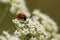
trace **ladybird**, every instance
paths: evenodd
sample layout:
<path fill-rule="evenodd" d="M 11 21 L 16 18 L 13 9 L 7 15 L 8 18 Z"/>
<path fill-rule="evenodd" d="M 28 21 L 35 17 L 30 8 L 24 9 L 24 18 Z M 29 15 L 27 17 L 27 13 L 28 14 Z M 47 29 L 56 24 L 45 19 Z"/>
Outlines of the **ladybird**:
<path fill-rule="evenodd" d="M 24 21 L 26 20 L 26 15 L 22 14 L 24 13 L 19 13 L 17 16 L 18 18 Z"/>

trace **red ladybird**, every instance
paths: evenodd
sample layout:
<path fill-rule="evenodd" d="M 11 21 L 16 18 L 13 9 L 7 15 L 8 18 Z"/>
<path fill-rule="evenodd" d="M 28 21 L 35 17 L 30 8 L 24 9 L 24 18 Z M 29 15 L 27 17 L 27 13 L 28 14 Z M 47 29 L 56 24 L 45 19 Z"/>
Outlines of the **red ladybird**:
<path fill-rule="evenodd" d="M 24 20 L 25 21 L 26 20 L 26 16 L 22 13 L 19 13 L 17 16 L 18 18 Z"/>

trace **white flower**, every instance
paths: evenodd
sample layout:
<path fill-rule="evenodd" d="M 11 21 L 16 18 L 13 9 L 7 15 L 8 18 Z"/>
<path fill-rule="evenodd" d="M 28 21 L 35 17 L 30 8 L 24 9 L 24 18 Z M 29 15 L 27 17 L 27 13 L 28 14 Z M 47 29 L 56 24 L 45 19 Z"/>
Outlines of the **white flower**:
<path fill-rule="evenodd" d="M 17 30 L 15 30 L 14 35 L 18 37 L 21 36 L 21 32 Z"/>
<path fill-rule="evenodd" d="M 31 37 L 31 39 L 29 40 L 37 40 L 37 38 Z"/>
<path fill-rule="evenodd" d="M 35 28 L 30 28 L 30 33 L 35 35 L 36 33 Z"/>
<path fill-rule="evenodd" d="M 4 36 L 0 35 L 0 40 L 6 40 L 6 38 Z"/>
<path fill-rule="evenodd" d="M 29 30 L 24 28 L 22 31 L 23 34 L 26 35 L 29 33 Z"/>
<path fill-rule="evenodd" d="M 10 0 L 0 0 L 0 2 L 10 2 Z"/>
<path fill-rule="evenodd" d="M 17 9 L 13 6 L 10 8 L 10 12 L 13 13 L 17 12 L 15 11 Z M 12 12 L 13 11 L 13 12 Z"/>
<path fill-rule="evenodd" d="M 15 19 L 11 20 L 16 24 L 19 24 L 20 23 L 19 20 Z"/>
<path fill-rule="evenodd" d="M 3 33 L 4 35 L 0 35 L 0 40 L 21 40 L 17 37 L 15 35 L 11 35 L 8 33 L 9 32 L 3 31 Z M 5 36 L 4 36 L 5 35 Z"/>
<path fill-rule="evenodd" d="M 44 35 L 40 35 L 39 40 L 43 40 L 44 39 Z"/>

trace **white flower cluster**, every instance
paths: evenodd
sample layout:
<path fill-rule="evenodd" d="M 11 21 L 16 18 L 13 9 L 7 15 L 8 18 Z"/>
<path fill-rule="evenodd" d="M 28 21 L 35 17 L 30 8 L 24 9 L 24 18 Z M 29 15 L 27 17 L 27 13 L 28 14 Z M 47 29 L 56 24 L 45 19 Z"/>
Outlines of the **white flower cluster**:
<path fill-rule="evenodd" d="M 53 37 L 52 36 L 53 36 L 53 34 L 55 34 L 57 32 L 57 26 L 56 23 L 46 15 L 45 15 L 39 12 L 39 10 L 35 10 L 35 11 L 34 10 L 32 14 L 34 15 L 31 18 L 27 18 L 27 20 L 26 21 L 18 20 L 18 19 L 14 19 L 12 20 L 17 25 L 16 28 L 18 29 L 14 33 L 16 36 L 22 36 L 23 35 L 27 36 L 27 35 L 30 35 L 31 39 L 30 40 L 52 40 Z M 26 37 L 27 38 L 27 37 Z M 52 38 L 51 37 L 52 37 Z M 50 39 L 49 39 L 50 38 Z"/>
<path fill-rule="evenodd" d="M 0 40 L 21 40 L 19 38 L 14 35 L 10 35 L 8 32 L 4 31 L 3 32 L 4 35 L 0 35 Z"/>
<path fill-rule="evenodd" d="M 13 2 L 12 0 L 11 7 L 10 11 L 13 13 L 17 13 L 18 14 L 19 13 L 23 13 L 29 17 L 30 15 L 30 13 L 29 13 L 27 8 L 26 8 L 24 0 L 14 0 Z M 25 10 L 25 11 L 24 12 L 24 10 Z"/>
<path fill-rule="evenodd" d="M 14 35 L 14 36 L 19 37 L 20 37 L 20 40 L 60 40 L 58 39 L 55 37 L 54 37 L 56 34 L 58 28 L 57 27 L 56 23 L 51 19 L 49 18 L 51 17 L 46 16 L 48 15 L 42 14 L 39 10 L 35 10 L 31 13 L 28 11 L 25 5 L 25 4 L 24 0 L 10 0 L 8 1 L 11 5 L 11 10 L 10 8 L 11 13 L 16 13 L 14 14 L 23 13 L 27 16 L 27 19 L 25 21 L 17 19 L 17 18 L 12 20 L 13 22 L 13 24 L 14 22 L 16 26 L 15 26 L 17 30 L 15 30 Z M 5 0 L 1 0 L 1 2 L 7 2 L 7 0 L 3 1 Z M 2 38 L 2 40 L 3 40 L 3 39 Z M 11 39 L 10 38 L 10 40 L 11 40 Z M 12 40 L 13 40 L 13 39 L 12 38 Z M 19 40 L 19 39 L 18 38 L 18 40 Z"/>
<path fill-rule="evenodd" d="M 28 16 L 26 17 L 30 17 L 30 14 L 25 4 L 27 4 L 23 1 L 25 0 L 0 0 L 0 2 L 6 3 L 5 2 L 12 4 L 11 5 L 10 12 L 13 13 L 15 13 L 17 16 L 17 14 L 22 12 L 23 13 L 26 15 Z"/>
<path fill-rule="evenodd" d="M 10 2 L 10 0 L 0 0 L 0 2 Z"/>

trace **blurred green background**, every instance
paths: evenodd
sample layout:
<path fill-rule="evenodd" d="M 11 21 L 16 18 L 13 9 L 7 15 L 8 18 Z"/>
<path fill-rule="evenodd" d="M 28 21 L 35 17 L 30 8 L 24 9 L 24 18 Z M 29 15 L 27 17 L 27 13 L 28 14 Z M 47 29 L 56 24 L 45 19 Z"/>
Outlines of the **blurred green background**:
<path fill-rule="evenodd" d="M 29 10 L 31 12 L 35 9 L 40 9 L 41 12 L 46 14 L 50 16 L 55 22 L 56 20 L 56 22 L 59 27 L 59 31 L 57 32 L 60 32 L 60 0 L 26 0 L 26 3 Z M 8 4 L 6 3 L 4 4 L 0 2 L 0 34 L 1 34 L 3 30 L 7 30 L 10 31 L 11 34 L 14 30 L 15 30 L 14 25 L 12 22 L 12 18 L 13 20 L 16 16 L 15 15 L 10 13 L 9 10 L 10 6 L 9 2 Z M 11 32 L 11 31 L 12 31 L 12 32 Z"/>

